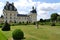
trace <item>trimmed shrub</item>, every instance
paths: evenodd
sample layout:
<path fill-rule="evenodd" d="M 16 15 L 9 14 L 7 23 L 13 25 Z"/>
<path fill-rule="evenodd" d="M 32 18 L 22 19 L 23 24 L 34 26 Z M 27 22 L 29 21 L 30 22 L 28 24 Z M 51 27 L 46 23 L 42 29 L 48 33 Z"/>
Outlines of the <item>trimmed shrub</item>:
<path fill-rule="evenodd" d="M 6 21 L 4 25 L 2 28 L 3 31 L 9 31 L 10 29 L 10 23 L 9 25 Z"/>
<path fill-rule="evenodd" d="M 0 25 L 0 28 L 2 28 L 2 25 Z"/>
<path fill-rule="evenodd" d="M 15 26 L 15 24 L 13 23 L 11 23 L 11 26 Z"/>
<path fill-rule="evenodd" d="M 2 27 L 4 24 L 5 23 L 1 23 L 0 26 L 1 29 Z"/>
<path fill-rule="evenodd" d="M 55 26 L 55 23 L 52 23 L 51 26 Z"/>
<path fill-rule="evenodd" d="M 33 22 L 33 25 L 36 25 L 36 22 Z"/>
<path fill-rule="evenodd" d="M 24 38 L 24 33 L 19 29 L 17 29 L 13 31 L 12 36 L 14 40 L 20 40 Z"/>
<path fill-rule="evenodd" d="M 19 22 L 20 25 L 23 23 Z"/>

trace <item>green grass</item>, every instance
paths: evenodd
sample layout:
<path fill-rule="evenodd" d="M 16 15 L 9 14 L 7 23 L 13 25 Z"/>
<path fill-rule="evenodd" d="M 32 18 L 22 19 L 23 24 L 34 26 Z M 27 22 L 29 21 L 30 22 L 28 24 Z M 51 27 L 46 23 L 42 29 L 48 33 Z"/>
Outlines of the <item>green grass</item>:
<path fill-rule="evenodd" d="M 6 35 L 2 35 L 4 34 L 0 31 L 0 40 L 6 40 L 8 39 L 4 36 Z"/>
<path fill-rule="evenodd" d="M 39 25 L 39 29 L 37 29 L 35 25 L 20 25 L 16 26 L 11 26 L 11 31 L 2 31 L 0 30 L 9 40 L 11 40 L 12 36 L 12 32 L 16 29 L 20 29 L 24 32 L 25 36 L 25 39 L 23 40 L 60 40 L 60 26 L 52 26 L 54 27 L 47 25 Z"/>

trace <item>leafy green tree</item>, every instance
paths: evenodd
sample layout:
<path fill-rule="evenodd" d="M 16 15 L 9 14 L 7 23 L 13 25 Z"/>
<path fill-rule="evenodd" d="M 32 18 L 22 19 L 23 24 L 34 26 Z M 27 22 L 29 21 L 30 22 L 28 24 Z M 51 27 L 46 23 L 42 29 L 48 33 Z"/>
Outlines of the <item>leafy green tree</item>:
<path fill-rule="evenodd" d="M 44 20 L 42 19 L 40 19 L 41 25 L 43 25 Z"/>
<path fill-rule="evenodd" d="M 40 22 L 43 22 L 43 19 L 40 19 Z"/>
<path fill-rule="evenodd" d="M 57 21 L 60 22 L 60 15 L 57 17 Z"/>
<path fill-rule="evenodd" d="M 58 14 L 57 13 L 53 13 L 51 16 L 51 21 L 56 21 L 57 19 Z"/>
<path fill-rule="evenodd" d="M 55 26 L 55 23 L 57 19 L 58 14 L 57 13 L 53 13 L 51 14 L 51 18 L 52 24 L 50 25 Z"/>

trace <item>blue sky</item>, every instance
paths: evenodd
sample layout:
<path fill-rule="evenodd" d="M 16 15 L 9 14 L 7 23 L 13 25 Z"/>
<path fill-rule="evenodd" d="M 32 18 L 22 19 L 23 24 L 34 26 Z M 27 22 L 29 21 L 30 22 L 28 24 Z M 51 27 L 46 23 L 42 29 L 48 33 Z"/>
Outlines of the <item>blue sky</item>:
<path fill-rule="evenodd" d="M 37 1 L 44 2 L 51 3 L 55 3 L 60 2 L 60 0 L 32 0 L 36 2 Z"/>
<path fill-rule="evenodd" d="M 3 13 L 3 11 L 2 11 L 4 7 L 4 6 L 6 3 L 6 1 L 9 1 L 10 3 L 14 2 L 14 4 L 17 9 L 19 14 L 30 14 L 28 13 L 32 10 L 32 6 L 35 6 L 37 11 L 37 20 L 39 20 L 41 18 L 45 19 L 49 19 L 51 14 L 55 12 L 58 12 L 56 13 L 60 14 L 60 0 L 0 0 L 0 15 L 4 14 Z"/>

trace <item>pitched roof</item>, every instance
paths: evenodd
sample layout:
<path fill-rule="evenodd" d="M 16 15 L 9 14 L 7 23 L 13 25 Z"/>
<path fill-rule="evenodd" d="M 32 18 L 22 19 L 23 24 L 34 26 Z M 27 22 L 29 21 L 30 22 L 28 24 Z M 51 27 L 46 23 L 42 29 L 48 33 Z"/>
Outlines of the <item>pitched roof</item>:
<path fill-rule="evenodd" d="M 28 17 L 28 15 L 21 14 L 17 14 L 17 16 L 19 16 Z"/>
<path fill-rule="evenodd" d="M 9 5 L 6 5 L 5 4 L 4 9 L 12 11 L 17 11 L 17 10 L 13 4 L 9 3 Z M 12 8 L 12 10 L 10 10 L 10 5 Z M 5 7 L 7 6 L 7 8 Z"/>
<path fill-rule="evenodd" d="M 29 11 L 32 13 L 36 13 L 38 12 L 34 9 L 35 10 Z"/>
<path fill-rule="evenodd" d="M 32 9 L 33 10 L 29 12 L 33 13 L 37 13 L 36 8 L 35 9 L 33 5 Z"/>

